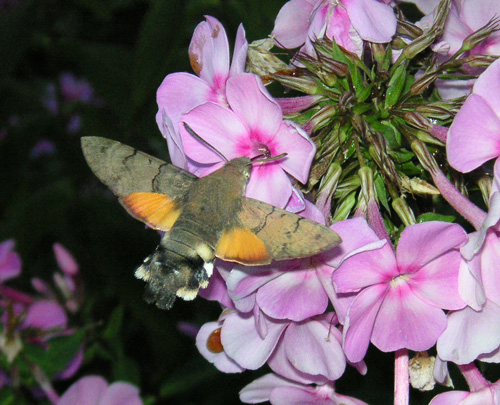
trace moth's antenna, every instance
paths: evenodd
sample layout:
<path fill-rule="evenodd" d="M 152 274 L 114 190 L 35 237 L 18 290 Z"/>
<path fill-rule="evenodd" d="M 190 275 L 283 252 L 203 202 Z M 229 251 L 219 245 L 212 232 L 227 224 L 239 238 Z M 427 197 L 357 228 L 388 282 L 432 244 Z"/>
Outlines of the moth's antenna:
<path fill-rule="evenodd" d="M 287 153 L 283 153 L 277 156 L 267 156 L 264 154 L 256 156 L 255 157 L 251 159 L 253 163 L 266 164 L 266 163 L 278 160 L 280 160 L 287 156 Z M 260 159 L 263 155 L 265 157 L 261 159 Z"/>
<path fill-rule="evenodd" d="M 218 155 L 226 162 L 228 162 L 228 159 L 219 151 L 212 145 L 210 144 L 199 136 L 187 123 L 183 122 L 183 124 L 187 132 L 200 142 L 216 153 Z"/>

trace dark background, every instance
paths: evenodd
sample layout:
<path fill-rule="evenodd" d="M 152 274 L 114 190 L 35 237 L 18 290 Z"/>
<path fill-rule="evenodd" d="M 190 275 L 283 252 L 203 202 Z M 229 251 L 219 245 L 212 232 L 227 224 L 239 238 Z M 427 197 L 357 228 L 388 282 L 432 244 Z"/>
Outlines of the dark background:
<path fill-rule="evenodd" d="M 72 322 L 87 328 L 87 350 L 84 364 L 78 375 L 99 374 L 111 381 L 126 380 L 138 385 L 144 398 L 150 403 L 229 404 L 239 402 L 237 392 L 248 383 L 269 370 L 265 367 L 261 370 L 232 375 L 221 373 L 201 357 L 194 346 L 194 339 L 180 332 L 178 322 L 187 322 L 199 326 L 218 317 L 220 308 L 218 304 L 200 299 L 187 303 L 179 300 L 170 312 L 161 311 L 142 300 L 143 282 L 134 278 L 133 271 L 158 243 L 159 236 L 128 216 L 115 199 L 96 179 L 86 165 L 80 150 L 79 137 L 89 135 L 102 136 L 123 142 L 168 160 L 166 144 L 155 123 L 157 88 L 167 74 L 178 71 L 190 71 L 187 49 L 195 26 L 208 14 L 218 18 L 225 26 L 232 49 L 237 27 L 243 22 L 249 42 L 266 37 L 272 30 L 275 18 L 284 1 L 264 0 L 111 0 L 107 1 L 95 0 L 11 0 L 0 5 L 0 90 L 2 107 L 0 111 L 0 241 L 13 237 L 23 261 L 23 276 L 10 284 L 30 293 L 30 280 L 34 275 L 49 281 L 56 267 L 51 244 L 59 241 L 71 252 L 79 263 L 85 290 L 83 310 Z M 349 394 L 372 404 L 392 403 L 393 355 L 381 355 L 372 349 L 367 357 L 368 377 L 361 377 L 351 367 L 336 385 L 341 394 Z M 99 103 L 64 102 L 59 92 L 58 79 L 64 71 L 89 81 L 99 99 Z M 42 100 L 49 84 L 55 85 L 60 108 L 56 114 L 49 113 Z M 33 157 L 32 150 L 40 139 L 47 139 L 55 145 L 54 153 Z M 74 114 L 81 118 L 81 127 L 75 134 L 67 130 L 68 122 Z M 412 392 L 412 403 L 426 403 L 435 395 Z M 62 393 L 72 381 L 56 383 L 55 388 Z"/>

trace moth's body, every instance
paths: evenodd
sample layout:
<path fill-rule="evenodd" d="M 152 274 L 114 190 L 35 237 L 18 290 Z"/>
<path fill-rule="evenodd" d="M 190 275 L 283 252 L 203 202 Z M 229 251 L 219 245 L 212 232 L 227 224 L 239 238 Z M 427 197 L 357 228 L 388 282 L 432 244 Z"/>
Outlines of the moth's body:
<path fill-rule="evenodd" d="M 251 160 L 244 157 L 231 161 L 210 175 L 196 180 L 182 201 L 177 202 L 184 208 L 172 227 L 163 237 L 155 252 L 137 269 L 136 276 L 148 282 L 147 301 L 156 301 L 159 307 L 171 307 L 176 295 L 187 300 L 194 299 L 200 287 L 207 287 L 212 268 L 211 263 L 215 258 L 215 251 L 223 231 L 232 227 L 242 207 L 242 201 L 251 167 Z M 175 294 L 168 293 L 176 290 Z"/>
<path fill-rule="evenodd" d="M 83 137 L 82 148 L 89 165 L 98 178 L 112 190 L 126 210 L 134 217 L 142 221 L 152 228 L 166 232 L 156 249 L 136 271 L 136 276 L 147 282 L 146 299 L 163 309 L 170 309 L 177 295 L 186 300 L 194 299 L 199 289 L 207 286 L 215 257 L 249 266 L 270 264 L 272 260 L 285 260 L 315 255 L 338 245 L 341 240 L 335 232 L 317 223 L 260 201 L 244 197 L 245 190 L 252 166 L 250 158 L 244 157 L 231 160 L 218 170 L 202 178 L 198 178 L 161 160 L 109 139 L 96 137 Z"/>

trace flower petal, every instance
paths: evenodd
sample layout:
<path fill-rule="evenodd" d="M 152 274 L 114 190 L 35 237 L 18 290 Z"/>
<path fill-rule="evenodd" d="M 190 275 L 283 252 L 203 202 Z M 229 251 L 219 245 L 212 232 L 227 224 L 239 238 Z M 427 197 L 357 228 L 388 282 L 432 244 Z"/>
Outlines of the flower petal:
<path fill-rule="evenodd" d="M 18 254 L 14 252 L 15 244 L 14 240 L 6 240 L 0 244 L 0 284 L 7 280 L 19 276 L 21 273 L 21 260 Z"/>
<path fill-rule="evenodd" d="M 347 258 L 342 263 L 334 272 L 332 278 L 337 293 L 346 293 L 358 291 L 362 288 L 376 284 L 388 282 L 392 278 L 399 274 L 395 257 L 391 245 L 387 244 L 381 248 L 374 250 L 362 252 Z"/>
<path fill-rule="evenodd" d="M 205 16 L 206 21 L 199 23 L 194 32 L 189 48 L 189 54 L 192 68 L 197 74 L 213 88 L 218 88 L 222 87 L 227 79 L 229 71 L 229 46 L 227 36 L 224 28 L 218 20 L 210 16 Z"/>
<path fill-rule="evenodd" d="M 489 106 L 500 120 L 500 101 L 498 95 L 500 91 L 500 60 L 496 59 L 478 78 L 473 89 L 473 93 L 480 96 Z M 488 20 L 493 17 L 493 12 L 489 17 L 487 17 L 485 23 L 488 23 Z M 476 9 L 480 11 L 476 4 L 476 7 L 470 7 L 470 10 Z M 500 7 L 498 7 L 498 3 L 495 2 L 497 7 L 497 12 L 500 12 Z M 486 17 L 488 13 L 482 15 Z M 497 42 L 499 42 L 497 37 Z"/>
<path fill-rule="evenodd" d="M 397 20 L 392 7 L 375 0 L 340 0 L 344 6 L 355 29 L 363 40 L 378 43 L 386 43 L 391 41 L 396 31 Z"/>
<path fill-rule="evenodd" d="M 288 177 L 277 162 L 272 162 L 264 165 L 257 165 L 253 167 L 250 179 L 248 183 L 245 195 L 248 197 L 263 201 L 280 208 L 284 208 L 291 197 L 292 191 L 292 186 Z"/>
<path fill-rule="evenodd" d="M 244 72 L 245 70 L 246 58 L 247 60 L 248 45 L 244 28 L 241 23 L 238 28 L 236 37 L 235 42 L 233 56 L 230 69 L 230 77 Z"/>
<path fill-rule="evenodd" d="M 349 361 L 355 363 L 361 361 L 365 355 L 368 348 L 376 317 L 378 313 L 388 289 L 386 285 L 382 284 L 376 284 L 365 289 L 359 293 L 353 301 L 348 313 L 344 327 L 344 351 Z"/>
<path fill-rule="evenodd" d="M 346 365 L 346 359 L 339 341 L 341 338 L 341 333 L 328 322 L 314 319 L 298 323 L 291 323 L 285 333 L 283 341 L 286 351 L 289 360 L 299 371 L 313 375 L 318 374 L 326 377 L 330 380 L 337 380 L 344 373 Z"/>
<path fill-rule="evenodd" d="M 221 338 L 225 353 L 242 367 L 249 369 L 256 369 L 262 366 L 270 356 L 276 345 L 279 338 L 289 323 L 278 321 L 266 320 L 267 334 L 264 339 L 260 336 L 255 326 L 255 320 L 253 316 L 241 314 L 236 312 L 229 315 L 224 322 L 222 329 Z"/>
<path fill-rule="evenodd" d="M 36 302 L 29 307 L 26 317 L 23 323 L 23 327 L 30 327 L 43 329 L 64 328 L 67 326 L 68 319 L 66 313 L 62 307 L 54 301 L 43 300 Z"/>
<path fill-rule="evenodd" d="M 278 375 L 273 373 L 269 373 L 255 380 L 243 388 L 239 393 L 241 401 L 245 403 L 256 403 L 268 401 L 271 393 L 275 388 L 280 387 L 293 386 L 300 387 L 301 385 L 287 379 L 283 378 Z"/>
<path fill-rule="evenodd" d="M 55 243 L 53 246 L 54 253 L 60 269 L 65 273 L 69 275 L 74 276 L 78 274 L 78 265 L 72 255 L 59 243 Z"/>
<path fill-rule="evenodd" d="M 316 152 L 315 144 L 310 140 L 302 129 L 289 121 L 284 121 L 281 125 L 274 141 L 275 154 L 287 153 L 286 157 L 279 161 L 280 165 L 284 170 L 303 184 L 307 183 L 311 165 Z"/>
<path fill-rule="evenodd" d="M 242 73 L 228 79 L 226 89 L 227 97 L 230 107 L 241 120 L 243 120 L 250 129 L 252 136 L 258 136 L 256 140 L 265 144 L 265 140 L 274 138 L 282 122 L 282 114 L 281 109 L 264 87 L 261 80 L 257 75 L 248 73 Z"/>
<path fill-rule="evenodd" d="M 446 316 L 442 310 L 426 303 L 418 298 L 407 283 L 401 282 L 396 288 L 392 287 L 387 292 L 376 318 L 371 339 L 372 343 L 382 351 L 389 352 L 404 348 L 416 351 L 427 350 L 435 344 L 439 336 L 444 330 L 446 326 Z"/>
<path fill-rule="evenodd" d="M 182 116 L 182 121 L 189 125 L 193 131 L 221 153 L 229 160 L 242 155 L 236 153 L 236 147 L 241 139 L 246 140 L 248 136 L 248 129 L 232 111 L 215 103 L 209 102 L 195 108 Z M 221 157 L 217 153 L 210 149 L 188 133 L 182 124 L 179 127 L 186 155 L 191 159 L 197 162 L 205 164 L 213 164 L 221 161 Z"/>
<path fill-rule="evenodd" d="M 157 102 L 159 110 L 156 116 L 156 121 L 161 131 L 162 125 L 162 116 L 164 110 L 176 129 L 182 114 L 187 112 L 197 106 L 209 101 L 211 92 L 211 88 L 205 81 L 194 75 L 186 73 L 174 73 L 166 76 L 162 83 L 157 90 Z"/>
<path fill-rule="evenodd" d="M 488 300 L 481 310 L 477 312 L 468 307 L 458 311 L 451 312 L 447 315 L 448 320 L 446 328 L 437 341 L 437 350 L 440 358 L 444 360 L 451 361 L 457 364 L 467 364 L 475 360 L 480 354 L 492 352 L 500 346 L 500 307 L 492 302 Z"/>
<path fill-rule="evenodd" d="M 285 271 L 281 275 L 260 288 L 257 293 L 257 302 L 264 313 L 273 318 L 280 319 L 289 319 L 298 322 L 315 315 L 321 314 L 325 311 L 328 304 L 328 298 L 313 268 L 305 268 L 307 269 Z"/>
<path fill-rule="evenodd" d="M 457 170 L 463 172 L 469 172 L 489 160 L 496 157 L 500 156 L 500 120 L 491 107 L 482 96 L 475 94 L 470 95 L 457 114 L 449 130 L 447 140 L 447 154 L 449 163 Z"/>
<path fill-rule="evenodd" d="M 144 405 L 140 397 L 138 388 L 129 383 L 121 382 L 113 382 L 108 388 L 100 400 L 98 405 Z"/>
<path fill-rule="evenodd" d="M 413 292 L 422 300 L 432 305 L 440 308 L 456 310 L 464 307 L 465 305 L 458 292 L 458 276 L 461 259 L 461 254 L 457 251 L 450 251 L 427 264 L 416 272 L 412 274 L 408 274 L 408 282 Z"/>
<path fill-rule="evenodd" d="M 459 225 L 442 222 L 434 221 L 413 225 L 408 227 L 402 232 L 400 240 L 397 247 L 396 255 L 399 268 L 401 273 L 410 273 L 414 272 L 439 256 L 454 248 L 458 248 L 467 241 L 467 236 L 464 230 Z"/>
<path fill-rule="evenodd" d="M 313 10 L 315 1 L 301 0 L 290 0 L 280 10 L 276 18 L 274 28 L 272 34 L 275 38 L 278 45 L 289 49 L 298 47 L 305 43 L 309 26 L 309 18 Z"/>
<path fill-rule="evenodd" d="M 99 376 L 87 376 L 82 378 L 70 386 L 57 403 L 57 405 L 94 405 L 98 404 L 100 399 L 108 387 L 108 384 L 105 379 Z"/>

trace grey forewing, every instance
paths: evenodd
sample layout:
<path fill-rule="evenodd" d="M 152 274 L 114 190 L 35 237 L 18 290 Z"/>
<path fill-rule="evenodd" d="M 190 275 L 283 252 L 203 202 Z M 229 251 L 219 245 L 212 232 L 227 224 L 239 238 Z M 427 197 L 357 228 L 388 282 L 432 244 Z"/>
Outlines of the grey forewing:
<path fill-rule="evenodd" d="M 166 194 L 172 199 L 180 200 L 184 197 L 191 186 L 197 179 L 197 177 L 181 169 L 175 167 L 159 159 L 130 147 L 119 142 L 99 137 L 83 137 L 81 141 L 84 155 L 90 167 L 97 177 L 119 197 L 135 192 L 154 192 Z"/>

